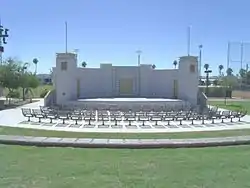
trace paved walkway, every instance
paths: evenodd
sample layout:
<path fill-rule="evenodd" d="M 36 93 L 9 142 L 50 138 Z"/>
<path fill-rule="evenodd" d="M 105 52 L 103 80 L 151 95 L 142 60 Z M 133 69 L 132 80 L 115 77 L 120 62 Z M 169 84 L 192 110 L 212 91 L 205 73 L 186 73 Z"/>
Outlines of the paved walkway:
<path fill-rule="evenodd" d="M 203 147 L 226 146 L 235 145 L 250 145 L 250 136 L 229 137 L 217 138 L 210 138 L 188 139 L 103 139 L 81 138 L 68 138 L 46 137 L 40 137 L 22 136 L 0 135 L 0 144 L 19 145 L 39 146 L 48 147 L 69 147 L 92 148 L 129 148 L 133 149 L 138 148 L 136 149 L 151 148 L 180 148 Z"/>
<path fill-rule="evenodd" d="M 190 121 L 183 121 L 183 124 L 181 125 L 177 122 L 171 122 L 168 127 L 167 122 L 159 122 L 157 126 L 152 122 L 146 122 L 143 127 L 141 122 L 133 122 L 131 126 L 124 122 L 121 122 L 119 126 L 115 126 L 114 122 L 106 122 L 103 126 L 101 121 L 94 122 L 90 125 L 86 122 L 79 122 L 79 125 L 75 125 L 75 121 L 68 121 L 64 124 L 59 120 L 49 123 L 49 120 L 42 120 L 42 123 L 38 123 L 38 119 L 31 119 L 31 122 L 27 122 L 27 118 L 23 117 L 21 112 L 21 108 L 38 108 L 43 105 L 43 99 L 40 99 L 40 101 L 22 106 L 17 108 L 0 111 L 0 126 L 16 127 L 38 129 L 59 131 L 82 132 L 95 132 L 128 133 L 141 133 L 148 132 L 146 133 L 155 132 L 182 132 L 205 131 L 232 130 L 233 129 L 245 129 L 250 128 L 250 115 L 243 118 L 243 122 L 239 122 L 236 120 L 232 123 L 228 120 L 221 124 L 221 120 L 215 120 L 215 124 L 212 124 L 210 120 L 205 120 L 205 124 L 201 124 L 201 121 L 197 121 L 195 120 L 193 126 Z"/>
<path fill-rule="evenodd" d="M 0 111 L 0 125 L 7 126 L 15 126 L 13 127 L 17 126 L 17 124 L 25 120 L 25 119 L 22 114 L 21 109 L 22 108 L 39 108 L 39 106 L 43 106 L 44 102 L 43 99 L 39 99 L 39 101 L 37 102 L 32 103 L 17 107 L 18 108 L 9 109 Z"/>

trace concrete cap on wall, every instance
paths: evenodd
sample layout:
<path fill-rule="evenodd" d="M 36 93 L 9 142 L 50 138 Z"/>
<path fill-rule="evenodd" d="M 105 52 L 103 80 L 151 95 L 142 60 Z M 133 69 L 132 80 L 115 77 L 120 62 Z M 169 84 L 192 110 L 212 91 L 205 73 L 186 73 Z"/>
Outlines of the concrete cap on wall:
<path fill-rule="evenodd" d="M 68 57 L 76 57 L 76 54 L 74 53 L 56 53 L 56 56 L 59 57 L 65 57 L 63 58 Z"/>
<path fill-rule="evenodd" d="M 186 60 L 191 61 L 198 61 L 198 56 L 182 56 L 178 58 L 180 59 L 178 60 L 183 61 L 188 61 Z"/>

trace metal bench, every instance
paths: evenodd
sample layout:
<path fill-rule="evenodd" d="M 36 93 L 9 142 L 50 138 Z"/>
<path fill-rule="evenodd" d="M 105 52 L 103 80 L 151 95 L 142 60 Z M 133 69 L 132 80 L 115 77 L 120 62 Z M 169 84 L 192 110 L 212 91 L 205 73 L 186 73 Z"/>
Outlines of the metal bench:
<path fill-rule="evenodd" d="M 42 118 L 46 118 L 45 114 L 39 109 L 32 109 L 32 112 L 35 118 L 38 118 L 38 122 L 40 123 Z"/>
<path fill-rule="evenodd" d="M 230 118 L 231 114 L 231 112 L 229 111 L 222 111 L 220 116 L 221 122 L 222 123 L 224 123 L 224 119 Z"/>
<path fill-rule="evenodd" d="M 174 121 L 175 117 L 176 116 L 171 115 L 167 114 L 169 115 L 164 116 L 162 120 L 165 121 L 167 121 L 167 125 L 170 125 L 170 122 L 173 121 Z"/>
<path fill-rule="evenodd" d="M 23 108 L 21 109 L 22 111 L 23 116 L 28 118 L 28 121 L 30 121 L 30 118 L 33 117 L 34 117 L 34 116 L 30 108 Z"/>
<path fill-rule="evenodd" d="M 70 115 L 70 119 L 74 121 L 75 121 L 75 125 L 78 125 L 78 121 L 81 121 L 82 119 L 82 114 L 81 113 L 77 114 L 79 113 L 73 113 Z"/>
<path fill-rule="evenodd" d="M 83 114 L 83 119 L 86 121 L 88 121 L 88 125 L 91 125 L 91 121 L 96 121 L 96 111 L 85 111 Z"/>
<path fill-rule="evenodd" d="M 53 111 L 48 111 L 46 112 L 45 113 L 45 117 L 50 119 L 50 123 L 52 123 L 52 121 L 58 118 L 58 116 L 57 112 Z"/>
<path fill-rule="evenodd" d="M 180 113 L 182 114 L 177 114 L 177 116 L 175 116 L 176 121 L 179 121 L 179 125 L 182 125 L 182 121 L 186 119 L 187 117 L 188 116 L 184 113 Z"/>
<path fill-rule="evenodd" d="M 145 115 L 147 114 L 143 114 L 138 116 L 138 121 L 142 122 L 143 127 L 144 126 L 146 121 L 149 121 L 149 116 Z"/>
<path fill-rule="evenodd" d="M 210 112 L 207 117 L 207 119 L 211 119 L 212 120 L 212 124 L 216 123 L 215 122 L 214 123 L 215 119 L 220 119 L 221 115 L 221 111 L 219 111 L 212 113 Z"/>
<path fill-rule="evenodd" d="M 156 122 L 155 123 L 155 125 L 158 125 L 158 122 L 161 121 L 162 121 L 163 117 L 159 115 L 154 115 L 150 117 L 150 121 Z"/>
<path fill-rule="evenodd" d="M 127 125 L 131 126 L 132 124 L 132 122 L 136 121 L 136 114 L 133 112 L 128 112 L 124 113 L 124 121 L 128 121 L 130 123 Z"/>
<path fill-rule="evenodd" d="M 98 113 L 97 117 L 98 121 L 102 121 L 102 125 L 105 125 L 105 122 L 109 121 L 109 113 L 108 115 L 107 111 L 98 111 Z"/>
<path fill-rule="evenodd" d="M 246 114 L 247 116 L 247 110 L 243 110 L 245 111 L 240 111 L 237 116 L 239 122 L 240 120 L 241 122 L 241 118 L 243 118 Z"/>
<path fill-rule="evenodd" d="M 119 121 L 120 123 L 122 120 L 122 116 L 120 111 L 116 111 L 118 112 L 111 112 L 110 115 L 110 120 L 115 122 L 115 125 L 117 125 Z"/>
<path fill-rule="evenodd" d="M 190 112 L 192 113 L 188 114 L 187 119 L 190 120 L 191 120 L 191 124 L 194 125 L 194 120 L 195 120 L 199 119 L 199 115 L 195 113 Z"/>
<path fill-rule="evenodd" d="M 238 117 L 239 112 L 231 111 L 229 118 L 230 118 L 230 122 L 233 122 L 233 119 Z"/>
<path fill-rule="evenodd" d="M 65 124 L 65 120 L 68 120 L 69 118 L 69 112 L 65 111 L 59 111 L 58 114 L 58 119 L 62 120 L 62 124 Z"/>

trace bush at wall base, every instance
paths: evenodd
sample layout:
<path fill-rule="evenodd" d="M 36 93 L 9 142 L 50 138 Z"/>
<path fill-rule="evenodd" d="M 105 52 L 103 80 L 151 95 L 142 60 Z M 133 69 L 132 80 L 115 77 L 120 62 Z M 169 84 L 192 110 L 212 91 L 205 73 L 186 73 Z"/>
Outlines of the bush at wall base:
<path fill-rule="evenodd" d="M 216 86 L 214 87 L 210 87 L 208 88 L 208 92 L 207 97 L 225 97 L 226 94 L 226 97 L 231 98 L 232 96 L 232 89 L 230 88 L 220 87 Z M 205 93 L 206 89 L 206 87 L 199 87 L 200 91 Z"/>
<path fill-rule="evenodd" d="M 40 98 L 44 98 L 49 91 L 50 90 L 45 89 L 41 91 L 43 92 L 40 93 Z"/>

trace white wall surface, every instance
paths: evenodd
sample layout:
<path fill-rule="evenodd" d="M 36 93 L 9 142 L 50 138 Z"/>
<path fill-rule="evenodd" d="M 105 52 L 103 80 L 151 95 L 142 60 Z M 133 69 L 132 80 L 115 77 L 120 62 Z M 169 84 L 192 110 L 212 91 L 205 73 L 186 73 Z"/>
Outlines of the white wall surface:
<path fill-rule="evenodd" d="M 57 104 L 62 104 L 67 101 L 72 101 L 77 100 L 77 79 L 80 79 L 80 98 L 94 98 L 117 97 L 122 97 L 119 92 L 119 80 L 125 78 L 133 79 L 133 91 L 130 97 L 150 97 L 173 98 L 174 92 L 174 85 L 173 87 L 174 80 L 178 80 L 178 98 L 196 103 L 198 88 L 198 75 L 197 70 L 194 74 L 190 72 L 190 65 L 194 64 L 197 69 L 198 64 L 197 62 L 197 58 L 192 56 L 180 58 L 179 69 L 166 69 L 160 70 L 156 69 L 152 69 L 151 65 L 131 66 L 112 66 L 112 64 L 101 64 L 99 68 L 78 68 L 75 56 L 75 54 L 58 54 L 57 59 L 56 68 L 53 68 L 54 74 L 53 72 L 55 83 Z M 68 61 L 68 71 L 62 71 L 61 69 L 61 61 Z M 64 95 L 61 93 L 67 93 Z"/>

